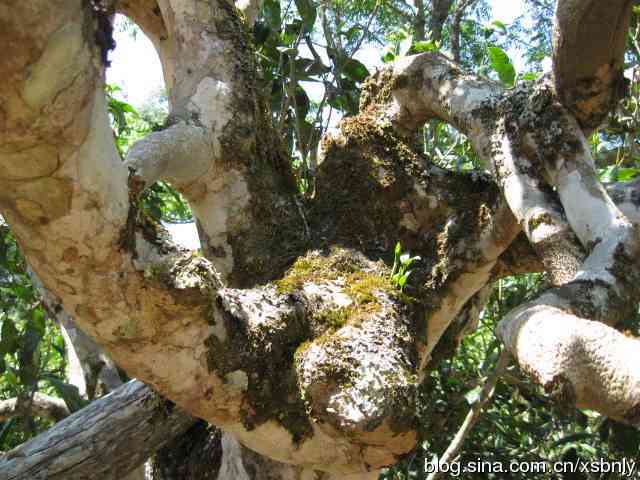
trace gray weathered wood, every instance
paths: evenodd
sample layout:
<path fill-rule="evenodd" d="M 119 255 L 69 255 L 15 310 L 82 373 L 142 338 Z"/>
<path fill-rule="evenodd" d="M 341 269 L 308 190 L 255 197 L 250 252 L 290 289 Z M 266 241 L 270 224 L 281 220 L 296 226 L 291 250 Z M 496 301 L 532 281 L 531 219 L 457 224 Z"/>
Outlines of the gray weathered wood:
<path fill-rule="evenodd" d="M 149 387 L 137 380 L 132 380 L 115 391 L 70 416 L 39 436 L 0 456 L 0 477 L 4 480 L 82 480 L 87 479 L 118 480 L 144 462 L 147 458 L 171 439 L 187 430 L 194 420 L 181 410 L 168 403 Z"/>

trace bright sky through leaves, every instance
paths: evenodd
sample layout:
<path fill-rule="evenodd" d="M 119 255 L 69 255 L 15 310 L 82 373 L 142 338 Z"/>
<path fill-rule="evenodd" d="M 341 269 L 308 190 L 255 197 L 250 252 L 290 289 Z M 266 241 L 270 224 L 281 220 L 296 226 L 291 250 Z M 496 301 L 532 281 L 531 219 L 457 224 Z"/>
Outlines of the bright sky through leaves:
<path fill-rule="evenodd" d="M 107 82 L 116 84 L 121 87 L 128 102 L 138 108 L 161 89 L 164 85 L 160 63 L 152 43 L 144 35 L 139 33 L 135 37 L 129 32 L 116 27 L 114 36 L 118 47 L 110 54 L 111 66 L 107 72 Z M 524 11 L 524 0 L 492 0 L 493 20 L 499 20 L 506 24 L 511 22 Z M 381 64 L 380 57 L 380 49 L 376 47 L 365 47 L 355 56 L 372 70 Z M 321 91 L 315 96 L 313 91 L 308 91 L 311 97 L 322 96 Z M 518 58 L 512 58 L 517 68 L 519 66 Z"/>

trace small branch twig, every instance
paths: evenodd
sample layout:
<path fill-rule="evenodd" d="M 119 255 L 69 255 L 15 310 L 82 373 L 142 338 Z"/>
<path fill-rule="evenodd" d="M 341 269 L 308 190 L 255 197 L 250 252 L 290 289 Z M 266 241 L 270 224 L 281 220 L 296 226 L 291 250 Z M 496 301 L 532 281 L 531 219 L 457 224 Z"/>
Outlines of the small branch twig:
<path fill-rule="evenodd" d="M 456 456 L 468 435 L 479 419 L 482 411 L 485 406 L 492 397 L 498 380 L 508 365 L 511 357 L 510 353 L 504 348 L 500 355 L 493 374 L 487 378 L 478 400 L 470 409 L 462 425 L 449 446 L 438 461 L 439 465 L 443 465 L 452 461 Z M 440 477 L 441 470 L 439 467 L 427 477 L 427 480 L 435 480 Z"/>
<path fill-rule="evenodd" d="M 350 53 L 350 56 L 353 56 L 359 50 L 363 43 L 367 35 L 370 30 L 373 19 L 374 19 L 380 5 L 380 1 L 377 1 L 370 15 L 365 28 L 363 31 L 361 36 L 358 42 Z"/>

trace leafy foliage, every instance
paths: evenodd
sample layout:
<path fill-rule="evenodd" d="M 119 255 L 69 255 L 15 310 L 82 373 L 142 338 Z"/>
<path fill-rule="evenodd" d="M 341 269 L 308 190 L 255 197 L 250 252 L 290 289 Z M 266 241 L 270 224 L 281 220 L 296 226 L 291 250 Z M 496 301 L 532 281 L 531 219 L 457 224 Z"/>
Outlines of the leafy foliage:
<path fill-rule="evenodd" d="M 18 445 L 30 437 L 51 426 L 51 420 L 33 416 L 28 413 L 28 400 L 36 391 L 55 396 L 58 386 L 70 387 L 65 381 L 65 369 L 66 363 L 64 342 L 57 326 L 48 319 L 39 297 L 26 271 L 27 266 L 18 248 L 16 240 L 0 216 L 0 400 L 15 398 L 22 398 L 27 406 L 27 413 L 0 424 L 0 450 L 6 450 Z M 77 392 L 75 397 L 71 394 L 63 397 L 70 408 L 83 406 Z"/>
<path fill-rule="evenodd" d="M 511 87 L 514 85 L 516 77 L 516 71 L 514 65 L 505 51 L 498 47 L 490 46 L 487 48 L 489 55 L 491 67 L 497 72 L 500 79 L 505 86 Z"/>
<path fill-rule="evenodd" d="M 408 280 L 408 279 L 412 272 L 413 271 L 409 269 L 413 263 L 421 260 L 421 256 L 412 256 L 408 253 L 402 253 L 402 248 L 400 242 L 397 242 L 394 251 L 394 262 L 391 274 L 391 281 L 393 285 L 403 292 Z"/>

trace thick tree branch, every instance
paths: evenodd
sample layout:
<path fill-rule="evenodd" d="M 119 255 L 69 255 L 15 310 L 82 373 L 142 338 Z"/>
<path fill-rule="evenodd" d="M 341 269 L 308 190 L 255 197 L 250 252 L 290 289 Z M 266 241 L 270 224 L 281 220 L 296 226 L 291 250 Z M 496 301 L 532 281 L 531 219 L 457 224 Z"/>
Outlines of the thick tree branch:
<path fill-rule="evenodd" d="M 520 205 L 524 205 L 536 194 L 538 204 L 558 204 L 554 194 L 546 191 L 548 185 L 555 187 L 566 221 L 588 255 L 567 284 L 548 291 L 538 299 L 512 312 L 500 323 L 499 334 L 524 369 L 529 372 L 549 391 L 565 404 L 594 408 L 612 417 L 638 425 L 639 374 L 622 359 L 634 348 L 638 348 L 638 340 L 631 340 L 609 327 L 589 320 L 595 320 L 613 325 L 632 314 L 640 297 L 638 287 L 640 269 L 634 260 L 640 250 L 640 242 L 637 231 L 615 205 L 599 182 L 591 154 L 582 130 L 573 117 L 556 101 L 551 88 L 543 81 L 534 87 L 522 103 L 516 93 L 508 100 L 514 107 L 505 110 L 504 130 L 509 141 L 509 151 L 516 152 L 511 163 L 504 161 L 508 156 L 496 156 L 496 170 L 505 169 L 506 175 L 534 178 L 519 189 L 505 181 L 503 190 L 516 216 Z M 546 225 L 550 218 L 546 216 L 538 221 Z"/>
<path fill-rule="evenodd" d="M 558 0 L 556 10 L 553 44 L 553 67 L 555 87 L 561 102 L 574 115 L 585 132 L 589 132 L 598 127 L 615 104 L 625 93 L 625 81 L 623 77 L 624 63 L 624 54 L 632 4 L 632 0 L 617 0 L 606 2 L 595 0 Z"/>
<path fill-rule="evenodd" d="M 584 251 L 565 216 L 561 203 L 556 194 L 547 186 L 542 173 L 535 166 L 538 158 L 530 158 L 543 148 L 535 142 L 545 141 L 546 135 L 540 132 L 540 138 L 529 138 L 545 129 L 545 122 L 540 114 L 548 105 L 543 92 L 536 91 L 530 98 L 526 87 L 520 87 L 506 96 L 499 104 L 492 137 L 494 141 L 492 164 L 497 179 L 511 209 L 521 225 L 530 243 L 550 274 L 553 284 L 562 284 L 573 278 L 585 257 Z M 531 109 L 531 113 L 522 112 L 523 105 Z"/>
<path fill-rule="evenodd" d="M 131 375 L 140 377 L 191 413 L 223 427 L 253 449 L 280 460 L 332 472 L 336 476 L 375 476 L 375 470 L 413 447 L 416 429 L 410 413 L 416 386 L 434 347 L 469 299 L 487 284 L 503 253 L 524 227 L 532 242 L 552 238 L 559 230 L 530 221 L 533 206 L 510 194 L 502 196 L 494 183 L 481 174 L 458 175 L 431 167 L 396 131 L 410 132 L 432 116 L 450 122 L 466 134 L 505 188 L 510 174 L 496 159 L 509 158 L 516 174 L 515 187 L 529 186 L 563 232 L 569 232 L 556 196 L 549 200 L 536 190 L 542 185 L 542 169 L 534 175 L 519 171 L 530 155 L 527 145 L 542 146 L 542 140 L 519 141 L 517 133 L 504 127 L 519 126 L 498 100 L 506 96 L 498 84 L 466 74 L 439 54 L 409 57 L 382 72 L 366 87 L 362 113 L 343 122 L 340 132 L 322 142 L 325 160 L 319 169 L 316 197 L 300 209 L 286 156 L 269 127 L 268 113 L 257 93 L 250 43 L 236 10 L 225 0 L 163 0 L 159 5 L 168 37 L 162 59 L 168 81 L 172 126 L 134 147 L 129 158 L 132 175 L 116 154 L 104 106 L 100 49 L 95 45 L 93 11 L 79 3 L 30 1 L 29 9 L 2 21 L 13 28 L 0 33 L 9 49 L 0 64 L 10 86 L 0 92 L 0 125 L 3 141 L 0 157 L 0 203 L 36 273 L 88 333 L 96 338 Z M 201 226 L 204 258 L 172 247 L 155 224 L 135 210 L 140 189 L 159 178 L 175 182 L 189 200 Z M 390 258 L 396 241 L 423 259 L 404 295 L 389 283 Z M 576 187 L 550 171 L 568 208 L 564 192 Z M 616 280 L 596 291 L 619 294 Z M 597 238 L 578 233 L 588 251 Z M 217 268 L 232 288 L 221 288 Z M 612 243 L 602 242 L 611 260 Z"/>
<path fill-rule="evenodd" d="M 520 363 L 546 386 L 562 383 L 562 393 L 570 396 L 568 403 L 596 406 L 602 411 L 618 418 L 637 423 L 637 391 L 636 373 L 621 363 L 622 357 L 613 351 L 617 345 L 627 345 L 628 340 L 611 328 L 583 320 L 568 321 L 567 334 L 555 334 L 550 326 L 542 326 L 543 318 L 557 318 L 556 308 L 560 308 L 571 318 L 590 318 L 614 324 L 631 312 L 638 299 L 637 287 L 640 277 L 632 259 L 637 257 L 638 241 L 635 231 L 598 182 L 583 133 L 571 116 L 559 105 L 545 81 L 533 86 L 523 86 L 505 94 L 478 79 L 470 79 L 441 57 L 432 55 L 408 60 L 395 65 L 387 84 L 391 88 L 370 90 L 368 99 L 388 95 L 387 117 L 398 127 L 416 128 L 432 115 L 455 125 L 469 135 L 479 155 L 490 162 L 506 199 L 538 254 L 559 285 L 572 279 L 569 284 L 552 290 L 541 299 L 507 317 L 501 324 L 501 337 Z M 607 347 L 605 342 L 592 342 L 593 350 L 587 349 L 582 358 L 584 365 L 576 376 L 567 367 L 570 358 L 579 357 L 577 350 L 600 334 L 615 346 Z M 588 377 L 599 369 L 620 371 L 621 378 L 616 377 L 608 384 L 602 375 L 591 385 Z M 630 387 L 622 392 L 616 387 L 623 376 Z M 522 334 L 530 317 L 537 321 Z M 554 366 L 546 367 L 545 355 Z M 417 88 L 423 91 L 409 96 Z"/>
<path fill-rule="evenodd" d="M 146 36 L 150 38 L 156 48 L 163 42 L 167 41 L 168 37 L 168 33 L 159 4 L 162 3 L 155 0 L 119 0 L 114 2 L 116 11 L 128 17 L 142 29 Z"/>
<path fill-rule="evenodd" d="M 377 72 L 367 86 L 363 99 L 364 109 L 371 102 L 387 105 L 382 117 L 389 120 L 402 132 L 413 133 L 428 120 L 435 117 L 454 126 L 469 137 L 480 155 L 484 157 L 488 156 L 487 128 L 483 122 L 492 112 L 495 107 L 494 103 L 503 94 L 503 88 L 497 83 L 487 79 L 466 73 L 443 55 L 427 53 L 405 57 L 392 65 Z"/>
<path fill-rule="evenodd" d="M 207 131 L 200 127 L 181 122 L 161 131 L 150 133 L 132 146 L 127 154 L 126 165 L 135 172 L 135 176 L 143 182 L 145 186 L 149 186 L 159 180 L 169 181 L 172 185 L 180 190 L 185 191 L 210 170 L 213 162 L 220 154 L 220 146 L 216 150 Z M 176 158 L 183 159 L 177 163 Z"/>
<path fill-rule="evenodd" d="M 452 17 L 451 24 L 450 39 L 451 37 L 451 49 L 454 62 L 460 63 L 461 55 L 460 48 L 461 22 L 467 8 L 468 8 L 474 4 L 476 0 L 460 0 L 457 4 Z"/>
<path fill-rule="evenodd" d="M 516 168 L 516 164 L 526 161 L 519 158 L 524 154 L 517 144 L 519 132 L 513 130 L 519 118 L 512 119 L 508 115 L 510 111 L 517 112 L 517 105 L 523 101 L 517 92 L 506 94 L 499 85 L 482 78 L 463 73 L 455 64 L 439 54 L 423 54 L 395 63 L 392 69 L 379 72 L 377 81 L 392 88 L 386 90 L 374 85 L 365 100 L 379 97 L 381 92 L 389 98 L 376 100 L 386 102 L 385 116 L 401 131 L 413 132 L 431 118 L 436 117 L 453 125 L 468 136 L 479 156 L 492 167 L 511 209 L 555 283 L 561 283 L 571 278 L 578 268 L 584 255 L 569 225 L 563 217 L 562 208 L 558 199 L 539 190 L 537 186 L 543 180 L 535 178 L 529 170 Z"/>
<path fill-rule="evenodd" d="M 116 391 L 96 401 L 58 423 L 46 432 L 18 447 L 0 456 L 0 477 L 9 480 L 26 480 L 36 478 L 67 480 L 94 478 L 119 480 L 142 463 L 155 451 L 175 436 L 185 431 L 193 422 L 192 418 L 176 407 L 165 401 L 148 387 L 137 381 L 131 381 Z"/>
<path fill-rule="evenodd" d="M 552 293 L 512 311 L 500 324 L 498 332 L 506 347 L 516 356 L 521 368 L 532 375 L 554 399 L 567 408 L 577 407 L 594 409 L 612 418 L 640 427 L 640 372 L 637 363 L 629 360 L 635 357 L 640 346 L 640 341 L 627 337 L 602 323 L 585 320 L 554 306 L 558 299 Z"/>

